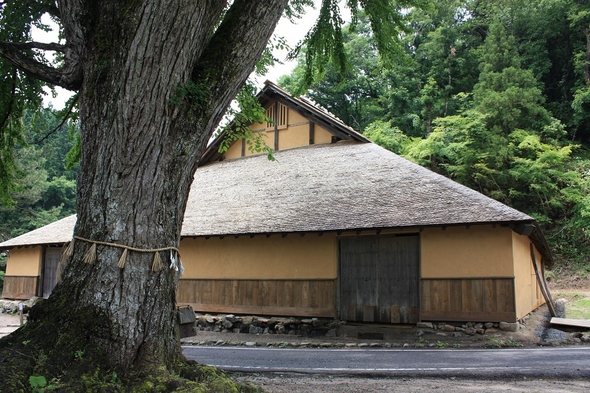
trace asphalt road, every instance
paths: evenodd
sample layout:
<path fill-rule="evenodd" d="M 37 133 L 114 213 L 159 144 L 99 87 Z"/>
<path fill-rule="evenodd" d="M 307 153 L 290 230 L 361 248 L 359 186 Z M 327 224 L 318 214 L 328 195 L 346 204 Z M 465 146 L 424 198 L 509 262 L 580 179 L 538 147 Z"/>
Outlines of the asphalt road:
<path fill-rule="evenodd" d="M 533 349 L 347 349 L 296 349 L 233 347 L 214 347 L 184 346 L 183 351 L 186 357 L 204 364 L 212 365 L 228 371 L 236 371 L 253 373 L 260 372 L 305 373 L 314 374 L 323 373 L 349 375 L 354 374 L 380 376 L 447 376 L 506 378 L 521 376 L 556 378 L 590 378 L 590 347 L 537 348 Z"/>

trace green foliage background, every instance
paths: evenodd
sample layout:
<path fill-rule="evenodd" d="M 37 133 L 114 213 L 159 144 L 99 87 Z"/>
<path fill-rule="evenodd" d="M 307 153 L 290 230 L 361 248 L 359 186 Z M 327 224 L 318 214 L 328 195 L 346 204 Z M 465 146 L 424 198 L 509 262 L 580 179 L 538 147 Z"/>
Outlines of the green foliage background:
<path fill-rule="evenodd" d="M 13 202 L 0 205 L 0 240 L 3 241 L 35 229 L 75 213 L 77 165 L 66 165 L 66 156 L 75 143 L 75 136 L 76 129 L 74 120 L 63 124 L 59 113 L 49 107 L 38 113 L 26 111 L 19 122 L 24 131 L 24 137 L 14 151 L 14 159 L 18 169 L 10 196 Z M 1 293 L 6 263 L 5 253 L 0 256 L 0 291 Z"/>

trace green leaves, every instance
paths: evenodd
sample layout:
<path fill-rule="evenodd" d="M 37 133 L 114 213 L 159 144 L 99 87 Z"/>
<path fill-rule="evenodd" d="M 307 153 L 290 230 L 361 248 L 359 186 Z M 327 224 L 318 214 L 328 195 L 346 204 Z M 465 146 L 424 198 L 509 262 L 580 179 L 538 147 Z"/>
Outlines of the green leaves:
<path fill-rule="evenodd" d="M 344 47 L 345 37 L 343 30 L 344 21 L 338 0 L 322 0 L 319 16 L 316 23 L 310 31 L 289 55 L 292 60 L 300 55 L 304 57 L 305 70 L 303 78 L 304 86 L 308 87 L 323 77 L 330 64 L 337 73 L 345 75 L 350 66 Z M 368 19 L 373 33 L 374 41 L 383 65 L 392 67 L 404 54 L 400 38 L 402 32 L 409 31 L 405 19 L 409 9 L 415 7 L 427 7 L 431 3 L 427 0 L 403 0 L 399 1 L 383 0 L 348 0 L 346 4 L 352 16 L 350 31 L 354 32 L 359 25 L 363 26 L 362 19 L 365 14 Z"/>
<path fill-rule="evenodd" d="M 29 378 L 29 383 L 33 393 L 44 393 L 44 389 L 47 385 L 46 377 L 42 376 L 35 376 L 31 375 Z"/>
<path fill-rule="evenodd" d="M 392 127 L 391 122 L 377 121 L 369 125 L 365 130 L 364 135 L 377 144 L 385 148 L 398 154 L 404 154 L 411 141 L 398 127 Z"/>
<path fill-rule="evenodd" d="M 385 92 L 385 85 L 382 81 L 383 66 L 379 58 L 374 39 L 371 34 L 368 18 L 364 14 L 360 14 L 357 26 L 354 30 L 349 26 L 344 27 L 344 51 L 351 66 L 342 75 L 333 64 L 327 64 L 325 72 L 322 79 L 312 84 L 310 92 L 305 93 L 311 98 L 349 125 L 358 130 L 362 130 L 371 122 L 382 116 L 384 112 L 379 99 Z M 299 60 L 299 64 L 291 75 L 283 78 L 279 81 L 280 85 L 295 95 L 303 94 L 307 91 L 305 78 L 306 66 L 305 59 L 302 55 Z"/>
<path fill-rule="evenodd" d="M 315 24 L 307 34 L 302 42 L 289 54 L 289 58 L 294 59 L 300 54 L 304 43 L 306 48 L 305 54 L 306 64 L 304 79 L 305 84 L 308 86 L 315 80 L 321 78 L 326 70 L 326 66 L 331 62 L 340 73 L 345 73 L 347 63 L 343 47 L 344 42 L 343 38 L 342 27 L 344 23 L 340 13 L 340 7 L 336 0 L 322 0 L 319 16 Z"/>
<path fill-rule="evenodd" d="M 269 160 L 274 161 L 273 149 L 267 145 L 265 138 L 267 137 L 266 133 L 253 132 L 250 125 L 266 122 L 272 122 L 272 120 L 265 115 L 265 111 L 255 95 L 256 88 L 252 83 L 247 82 L 240 91 L 236 99 L 239 109 L 228 108 L 228 116 L 233 116 L 233 121 L 220 130 L 226 134 L 220 145 L 218 151 L 221 153 L 227 151 L 234 142 L 241 139 L 245 139 L 248 150 L 252 153 L 260 153 L 265 152 Z"/>

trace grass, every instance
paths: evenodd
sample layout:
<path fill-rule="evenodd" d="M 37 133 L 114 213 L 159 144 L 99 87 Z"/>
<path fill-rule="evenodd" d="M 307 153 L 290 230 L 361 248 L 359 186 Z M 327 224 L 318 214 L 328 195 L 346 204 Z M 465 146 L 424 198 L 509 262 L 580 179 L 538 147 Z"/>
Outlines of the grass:
<path fill-rule="evenodd" d="M 565 304 L 565 317 L 573 319 L 590 319 L 590 292 L 559 292 L 556 294 L 556 298 L 564 298 L 568 301 Z"/>
<path fill-rule="evenodd" d="M 505 340 L 501 340 L 497 338 L 491 337 L 489 339 L 489 344 L 488 346 L 492 348 L 513 348 L 522 347 L 522 345 L 515 341 L 511 339 Z"/>
<path fill-rule="evenodd" d="M 580 299 L 572 302 L 568 305 L 566 305 L 566 315 L 568 318 L 579 319 L 590 319 L 590 299 Z"/>

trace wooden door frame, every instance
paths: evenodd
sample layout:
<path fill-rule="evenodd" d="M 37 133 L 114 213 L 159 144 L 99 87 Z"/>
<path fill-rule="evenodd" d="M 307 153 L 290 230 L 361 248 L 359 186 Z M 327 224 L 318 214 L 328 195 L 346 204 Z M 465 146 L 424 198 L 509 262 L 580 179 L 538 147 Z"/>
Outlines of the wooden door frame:
<path fill-rule="evenodd" d="M 45 274 L 46 252 L 48 246 L 42 246 L 41 257 L 41 264 L 39 274 L 39 279 L 37 283 L 37 286 L 35 296 L 42 298 L 43 297 L 44 281 Z"/>
<path fill-rule="evenodd" d="M 63 247 L 57 246 L 43 246 L 42 251 L 42 260 L 39 278 L 39 281 L 37 285 L 37 296 L 44 299 L 45 279 L 46 277 L 45 273 L 47 261 L 46 258 L 48 249 L 53 249 L 61 251 Z M 56 265 L 56 275 L 58 267 L 60 266 Z M 52 290 L 53 292 L 53 287 Z"/>

